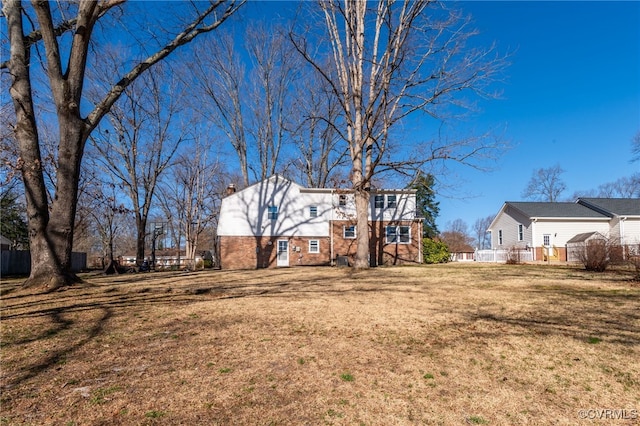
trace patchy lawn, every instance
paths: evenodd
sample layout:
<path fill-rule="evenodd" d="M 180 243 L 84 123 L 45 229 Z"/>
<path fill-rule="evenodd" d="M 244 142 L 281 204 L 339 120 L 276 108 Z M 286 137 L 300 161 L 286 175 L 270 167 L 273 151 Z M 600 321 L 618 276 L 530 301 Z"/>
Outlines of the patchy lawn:
<path fill-rule="evenodd" d="M 162 273 L 86 277 L 87 285 L 49 294 L 32 295 L 19 288 L 17 281 L 5 280 L 1 285 L 1 425 L 28 424 L 39 425 L 252 424 L 266 425 L 317 424 L 380 425 L 430 424 L 437 425 L 481 424 L 508 425 L 640 424 L 640 290 L 621 273 L 592 274 L 575 268 L 541 265 L 451 265 L 381 268 L 358 272 L 335 268 L 302 268 L 234 272 Z"/>

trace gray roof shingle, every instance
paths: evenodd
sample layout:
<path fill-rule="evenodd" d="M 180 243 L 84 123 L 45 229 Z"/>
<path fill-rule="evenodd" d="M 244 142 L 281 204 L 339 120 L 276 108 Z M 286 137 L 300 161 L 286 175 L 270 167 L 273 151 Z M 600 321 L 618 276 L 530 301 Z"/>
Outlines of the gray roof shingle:
<path fill-rule="evenodd" d="M 572 202 L 506 202 L 506 204 L 515 208 L 530 218 L 599 218 L 606 219 L 608 216 L 597 211 L 580 204 Z"/>
<path fill-rule="evenodd" d="M 609 216 L 640 216 L 640 198 L 579 198 L 578 203 L 594 208 Z"/>

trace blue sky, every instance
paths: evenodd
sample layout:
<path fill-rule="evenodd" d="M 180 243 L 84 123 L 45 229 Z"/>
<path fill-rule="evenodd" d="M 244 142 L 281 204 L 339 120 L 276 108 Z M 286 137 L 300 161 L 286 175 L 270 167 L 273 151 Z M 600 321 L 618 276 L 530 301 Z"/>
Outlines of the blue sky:
<path fill-rule="evenodd" d="M 490 173 L 454 166 L 455 174 L 439 178 L 454 185 L 455 191 L 447 189 L 437 199 L 440 203 L 440 214 L 437 223 L 442 232 L 452 220 L 462 219 L 471 227 L 477 219 L 496 214 L 504 202 L 522 200 L 522 193 L 535 169 L 552 167 L 557 164 L 566 172 L 561 176 L 568 187 L 563 196 L 569 198 L 576 192 L 595 189 L 600 185 L 640 171 L 640 162 L 629 163 L 631 139 L 640 129 L 640 2 L 520 1 L 468 1 L 452 3 L 471 15 L 480 34 L 475 40 L 486 47 L 495 41 L 499 52 L 510 54 L 510 65 L 504 73 L 505 82 L 497 87 L 502 90 L 502 99 L 481 103 L 482 112 L 465 124 L 479 132 L 497 128 L 511 147 L 492 167 Z M 277 16 L 278 6 L 285 6 L 285 2 L 267 1 L 248 5 L 250 13 Z"/>
<path fill-rule="evenodd" d="M 521 195 L 535 169 L 546 168 L 559 164 L 565 171 L 562 177 L 568 187 L 563 196 L 570 197 L 576 191 L 595 189 L 600 185 L 640 171 L 640 163 L 629 163 L 631 139 L 640 129 L 640 2 L 492 2 L 479 1 L 459 3 L 462 9 L 472 14 L 483 41 L 495 41 L 502 52 L 512 52 L 501 99 L 483 105 L 484 112 L 474 120 L 479 127 L 505 126 L 505 137 L 513 146 L 498 162 L 490 174 L 468 170 L 461 172 L 458 198 L 439 198 L 441 210 L 438 224 L 441 231 L 450 221 L 461 218 L 470 226 L 478 218 L 496 214 L 504 202 L 522 200 Z"/>

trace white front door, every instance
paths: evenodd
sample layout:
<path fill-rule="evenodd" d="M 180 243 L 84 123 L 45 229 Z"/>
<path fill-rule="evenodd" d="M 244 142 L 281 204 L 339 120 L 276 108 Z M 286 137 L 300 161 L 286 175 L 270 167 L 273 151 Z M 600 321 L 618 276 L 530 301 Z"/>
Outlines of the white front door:
<path fill-rule="evenodd" d="M 277 267 L 289 267 L 289 257 L 288 240 L 277 240 Z"/>

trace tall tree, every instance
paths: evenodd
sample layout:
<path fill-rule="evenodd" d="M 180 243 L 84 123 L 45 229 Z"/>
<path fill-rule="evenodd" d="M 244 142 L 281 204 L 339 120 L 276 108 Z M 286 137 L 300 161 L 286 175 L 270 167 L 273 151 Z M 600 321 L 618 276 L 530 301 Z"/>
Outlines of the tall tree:
<path fill-rule="evenodd" d="M 104 170 L 123 186 L 130 200 L 130 209 L 135 218 L 137 233 L 137 242 L 136 257 L 138 266 L 142 265 L 145 255 L 148 219 L 153 207 L 155 195 L 161 176 L 169 166 L 174 155 L 183 141 L 189 137 L 187 131 L 189 124 L 179 120 L 184 112 L 184 95 L 174 79 L 159 66 L 150 71 L 126 88 L 118 102 L 113 105 L 107 116 L 109 122 L 104 122 L 100 129 L 91 137 L 92 147 L 99 155 L 99 160 Z"/>
<path fill-rule="evenodd" d="M 460 252 L 467 251 L 473 242 L 473 238 L 469 235 L 468 225 L 461 219 L 457 219 L 447 225 L 447 229 L 440 234 L 440 238 L 447 246 L 450 252 Z"/>
<path fill-rule="evenodd" d="M 478 218 L 474 223 L 472 228 L 474 233 L 475 238 L 476 246 L 479 250 L 490 248 L 491 243 L 490 238 L 490 234 L 488 233 L 488 229 L 491 224 L 493 220 L 494 216 L 487 216 L 483 218 Z"/>
<path fill-rule="evenodd" d="M 295 127 L 289 122 L 297 118 L 299 114 L 291 114 L 293 99 L 290 88 L 295 83 L 299 67 L 299 58 L 278 27 L 250 26 L 244 32 L 244 44 L 236 43 L 243 38 L 227 34 L 200 47 L 196 56 L 197 65 L 194 69 L 194 82 L 205 96 L 201 104 L 204 113 L 225 133 L 237 154 L 245 187 L 256 180 L 262 180 L 274 174 L 281 166 L 281 151 L 288 138 L 288 129 Z M 245 56 L 239 53 L 244 48 Z"/>
<path fill-rule="evenodd" d="M 143 50 L 149 49 L 154 53 L 133 62 L 126 73 L 116 77 L 102 98 L 86 114 L 82 111 L 86 106 L 84 92 L 85 75 L 90 54 L 100 54 L 99 49 L 90 49 L 97 23 L 118 6 L 122 6 L 125 0 L 80 1 L 76 3 L 64 3 L 64 12 L 58 7 L 59 3 L 32 0 L 31 7 L 19 0 L 5 0 L 3 4 L 3 15 L 6 20 L 9 43 L 9 59 L 2 61 L 2 69 L 7 69 L 11 79 L 9 92 L 13 101 L 16 117 L 15 136 L 18 142 L 22 164 L 20 168 L 26 196 L 31 255 L 31 273 L 24 285 L 54 288 L 74 282 L 77 278 L 71 271 L 71 255 L 81 164 L 87 139 L 128 86 L 153 65 L 164 59 L 181 46 L 191 42 L 199 35 L 214 30 L 241 6 L 243 2 L 215 0 L 198 10 L 199 3 L 184 4 L 183 15 L 173 15 L 187 20 L 180 31 L 159 42 L 154 52 L 151 44 L 145 45 Z M 44 66 L 48 79 L 47 84 L 52 95 L 58 131 L 58 163 L 54 195 L 50 203 L 47 198 L 41 155 L 38 116 L 32 81 L 32 68 L 40 63 Z M 41 42 L 44 46 L 43 62 L 32 60 L 32 47 Z M 134 35 L 137 29 L 132 26 L 127 30 Z M 143 32 L 149 29 L 142 27 L 138 31 Z"/>
<path fill-rule="evenodd" d="M 219 189 L 220 185 L 214 184 L 223 180 L 220 163 L 210 161 L 210 157 L 204 144 L 197 139 L 189 151 L 179 156 L 172 168 L 173 173 L 166 176 L 161 200 L 166 216 L 177 222 L 176 243 L 179 251 L 182 237 L 185 237 L 185 254 L 191 268 L 195 268 L 195 260 L 201 235 L 208 229 L 216 226 L 222 194 Z"/>
<path fill-rule="evenodd" d="M 423 225 L 423 238 L 435 238 L 439 233 L 436 222 L 437 217 L 439 213 L 439 203 L 435 201 L 436 192 L 435 189 L 435 177 L 431 174 L 418 173 L 417 177 L 413 181 L 409 187 L 416 190 L 416 207 L 418 216 L 424 218 Z"/>
<path fill-rule="evenodd" d="M 558 164 L 548 168 L 541 168 L 534 171 L 522 195 L 526 199 L 537 201 L 554 202 L 558 202 L 560 196 L 566 189 L 566 185 L 560 176 L 565 172 Z"/>
<path fill-rule="evenodd" d="M 291 132 L 292 139 L 297 149 L 295 151 L 296 157 L 293 162 L 294 167 L 298 170 L 307 186 L 313 188 L 325 188 L 341 177 L 348 162 L 348 151 L 340 138 L 339 132 L 333 127 L 340 113 L 340 105 L 334 94 L 327 85 L 326 81 L 308 72 L 303 79 L 303 83 L 299 85 L 295 96 L 293 108 L 300 114 L 300 122 L 293 123 L 294 127 Z"/>
<path fill-rule="evenodd" d="M 471 165 L 483 154 L 496 148 L 496 144 L 470 139 L 465 143 L 455 141 L 441 145 L 431 144 L 415 149 L 399 144 L 409 155 L 393 157 L 393 131 L 407 117 L 421 113 L 430 117 L 444 118 L 444 107 L 448 106 L 455 110 L 464 105 L 462 94 L 484 92 L 486 85 L 503 65 L 502 58 L 492 58 L 490 51 L 470 49 L 466 42 L 474 33 L 459 14 L 442 9 L 439 3 L 423 0 L 409 0 L 401 1 L 379 0 L 373 2 L 328 0 L 319 3 L 324 24 L 328 36 L 318 38 L 330 41 L 328 49 L 314 48 L 309 45 L 309 37 L 289 35 L 298 50 L 328 83 L 340 103 L 341 110 L 340 121 L 334 124 L 348 145 L 351 163 L 351 184 L 355 194 L 357 239 L 357 249 L 354 267 L 369 268 L 369 234 L 368 217 L 371 180 L 377 172 L 386 169 L 418 168 L 429 162 L 449 160 Z M 326 69 L 324 57 L 318 58 L 318 53 L 327 52 L 332 68 Z"/>

